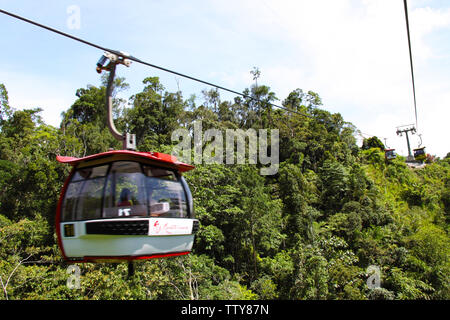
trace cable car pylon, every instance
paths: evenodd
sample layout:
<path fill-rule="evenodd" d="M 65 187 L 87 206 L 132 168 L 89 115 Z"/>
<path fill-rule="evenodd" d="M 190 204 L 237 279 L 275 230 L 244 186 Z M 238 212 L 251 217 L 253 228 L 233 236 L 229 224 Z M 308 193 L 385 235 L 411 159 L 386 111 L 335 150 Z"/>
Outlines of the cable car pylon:
<path fill-rule="evenodd" d="M 396 130 L 397 135 L 402 136 L 404 132 L 405 134 L 407 143 L 408 151 L 408 155 L 406 159 L 406 163 L 408 163 L 414 166 L 416 164 L 422 164 L 423 162 L 427 157 L 425 149 L 425 147 L 420 147 L 422 144 L 422 139 L 421 134 L 418 135 L 420 139 L 420 143 L 418 148 L 413 149 L 413 152 L 411 152 L 411 148 L 408 133 L 410 132 L 412 134 L 416 134 L 416 127 L 412 124 L 410 125 L 406 125 L 397 127 L 397 132 Z"/>
<path fill-rule="evenodd" d="M 410 125 L 406 125 L 397 127 L 397 132 L 396 130 L 397 135 L 402 136 L 404 132 L 406 136 L 406 138 L 408 151 L 408 155 L 406 159 L 407 162 L 412 162 L 415 160 L 413 154 L 412 156 L 411 150 L 408 132 L 410 132 L 415 135 L 416 129 L 413 124 Z"/>

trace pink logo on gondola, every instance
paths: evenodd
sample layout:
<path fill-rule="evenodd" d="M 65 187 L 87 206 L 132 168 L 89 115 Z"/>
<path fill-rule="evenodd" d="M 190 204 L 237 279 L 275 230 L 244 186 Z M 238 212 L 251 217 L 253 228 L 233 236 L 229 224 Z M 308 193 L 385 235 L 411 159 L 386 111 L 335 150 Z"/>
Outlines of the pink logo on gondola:
<path fill-rule="evenodd" d="M 164 219 L 162 220 L 156 220 L 153 225 L 150 231 L 150 235 L 167 235 L 186 234 L 191 234 L 191 229 L 190 225 L 192 222 L 184 220 L 178 219 Z"/>

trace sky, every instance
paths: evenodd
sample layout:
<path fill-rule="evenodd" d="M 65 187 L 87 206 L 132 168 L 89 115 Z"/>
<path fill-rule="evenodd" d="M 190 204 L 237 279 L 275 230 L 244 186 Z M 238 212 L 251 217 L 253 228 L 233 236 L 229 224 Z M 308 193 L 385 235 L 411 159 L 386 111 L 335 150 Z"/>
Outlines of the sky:
<path fill-rule="evenodd" d="M 319 93 L 325 110 L 340 114 L 359 129 L 364 137 L 377 136 L 389 147 L 406 156 L 408 152 L 405 138 L 396 134 L 397 126 L 416 124 L 403 0 L 133 0 L 125 2 L 77 0 L 0 0 L 0 8 L 108 48 L 127 52 L 142 60 L 241 92 L 254 83 L 250 72 L 256 66 L 262 73 L 257 83 L 269 86 L 279 99 L 278 105 L 296 88 Z M 62 112 L 68 109 L 76 99 L 75 90 L 91 85 L 100 86 L 100 77 L 95 71 L 95 64 L 104 52 L 0 14 L 0 81 L 8 90 L 10 106 L 17 109 L 41 107 L 43 120 L 50 125 L 59 126 Z M 417 102 L 417 134 L 410 136 L 411 147 L 425 146 L 427 153 L 443 158 L 450 150 L 450 135 L 446 129 L 450 116 L 450 0 L 408 0 L 409 18 Z M 181 90 L 186 99 L 195 94 L 201 100 L 201 91 L 210 88 L 187 79 L 134 63 L 130 67 L 118 66 L 117 73 L 131 85 L 122 95 L 126 98 L 142 90 L 144 77 L 157 76 L 168 91 Z M 220 91 L 222 100 L 231 100 L 235 96 Z"/>

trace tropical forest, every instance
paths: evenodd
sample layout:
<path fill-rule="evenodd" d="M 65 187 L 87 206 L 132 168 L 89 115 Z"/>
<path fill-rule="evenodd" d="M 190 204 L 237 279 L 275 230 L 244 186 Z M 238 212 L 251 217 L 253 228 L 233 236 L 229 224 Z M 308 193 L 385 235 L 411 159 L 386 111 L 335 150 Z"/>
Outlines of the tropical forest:
<path fill-rule="evenodd" d="M 203 130 L 254 129 L 278 130 L 279 167 L 273 175 L 261 175 L 262 163 L 198 163 L 194 169 L 183 174 L 192 193 L 195 216 L 199 221 L 192 252 L 181 256 L 134 261 L 134 272 L 130 277 L 127 263 L 77 263 L 79 283 L 75 287 L 70 285 L 72 263 L 63 259 L 57 242 L 55 214 L 61 191 L 72 167 L 55 160 L 58 155 L 78 158 L 123 147 L 111 134 L 106 124 L 107 112 L 105 106 L 107 78 L 103 75 L 94 86 L 90 84 L 75 91 L 72 105 L 62 113 L 60 127 L 49 126 L 42 119 L 41 108 L 25 109 L 10 104 L 5 80 L 0 86 L 0 299 L 11 300 L 322 300 L 450 300 L 450 152 L 445 158 L 427 157 L 421 167 L 409 167 L 402 155 L 387 161 L 383 143 L 375 136 L 358 143 L 358 129 L 339 114 L 328 112 L 318 93 L 295 88 L 287 97 L 278 97 L 267 84 L 252 85 L 234 99 L 223 99 L 217 89 L 206 89 L 187 98 L 181 91 L 169 92 L 156 76 L 144 78 L 142 91 L 131 94 L 125 78 L 117 77 L 114 82 L 113 117 L 118 130 L 136 133 L 137 151 L 171 153 L 178 142 L 171 138 L 176 129 L 186 129 L 192 133 L 194 124 L 200 122 Z M 272 107 L 275 101 L 284 108 Z"/>

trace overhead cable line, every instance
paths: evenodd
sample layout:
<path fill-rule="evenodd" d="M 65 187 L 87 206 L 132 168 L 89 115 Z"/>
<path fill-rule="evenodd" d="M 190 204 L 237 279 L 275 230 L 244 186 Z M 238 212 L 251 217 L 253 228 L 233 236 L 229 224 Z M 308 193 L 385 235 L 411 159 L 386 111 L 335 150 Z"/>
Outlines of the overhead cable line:
<path fill-rule="evenodd" d="M 414 75 L 413 62 L 412 55 L 411 42 L 410 35 L 409 22 L 408 15 L 407 0 L 404 0 L 404 7 L 406 24 L 408 41 L 409 53 L 410 61 L 411 75 L 413 92 L 414 104 L 415 114 L 416 128 L 416 130 L 418 126 L 417 113 L 417 107 L 416 103 L 415 84 Z"/>
<path fill-rule="evenodd" d="M 387 139 L 387 137 L 385 137 L 377 135 L 370 134 L 359 131 L 361 137 L 364 138 L 366 138 L 363 136 L 371 137 L 375 137 L 383 139 Z"/>
<path fill-rule="evenodd" d="M 213 83 L 190 76 L 185 74 L 162 67 L 155 65 L 119 51 L 110 49 L 85 40 L 53 28 L 31 20 L 9 12 L 4 10 L 0 9 L 0 13 L 2 13 L 12 17 L 34 25 L 38 27 L 42 28 L 60 35 L 82 43 L 89 46 L 108 52 L 115 54 L 141 64 L 166 72 L 170 73 L 201 83 L 247 98 L 251 99 L 256 101 L 265 103 L 273 107 L 277 108 L 303 116 L 313 119 L 315 118 L 310 115 L 278 105 L 268 102 L 264 102 L 251 96 Z"/>

